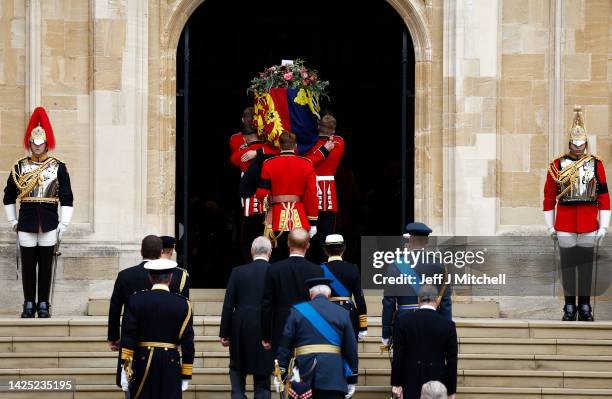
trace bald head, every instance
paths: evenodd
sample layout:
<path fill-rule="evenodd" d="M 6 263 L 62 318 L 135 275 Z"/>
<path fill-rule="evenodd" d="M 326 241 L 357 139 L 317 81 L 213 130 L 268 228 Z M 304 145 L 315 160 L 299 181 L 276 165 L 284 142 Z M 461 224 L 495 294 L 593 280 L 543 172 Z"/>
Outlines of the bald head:
<path fill-rule="evenodd" d="M 310 244 L 310 238 L 309 234 L 306 230 L 301 228 L 293 229 L 289 234 L 288 239 L 288 244 L 289 250 L 291 254 L 297 254 L 304 255 L 308 249 Z"/>

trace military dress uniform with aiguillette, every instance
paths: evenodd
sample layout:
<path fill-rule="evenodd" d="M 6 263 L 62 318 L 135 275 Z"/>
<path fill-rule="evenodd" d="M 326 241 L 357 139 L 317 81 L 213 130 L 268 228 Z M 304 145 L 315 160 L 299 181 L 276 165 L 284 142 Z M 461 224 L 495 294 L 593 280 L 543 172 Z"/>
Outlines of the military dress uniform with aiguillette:
<path fill-rule="evenodd" d="M 139 265 L 133 266 L 125 269 L 119 272 L 116 279 L 110 301 L 109 308 L 107 339 L 111 342 L 116 342 L 120 340 L 121 322 L 121 316 L 129 300 L 135 292 L 139 292 L 145 290 L 150 290 L 152 286 L 147 269 L 143 268 L 148 260 L 143 260 Z M 174 267 L 172 273 L 172 281 L 170 287 L 170 291 L 174 293 L 178 293 L 185 298 L 189 298 L 189 286 L 190 284 L 188 272 L 182 268 Z M 121 361 L 119 355 L 118 362 L 116 380 L 116 385 L 120 387 L 120 365 Z"/>
<path fill-rule="evenodd" d="M 357 336 L 360 331 L 367 331 L 368 327 L 367 318 L 367 308 L 366 303 L 361 285 L 361 280 L 358 267 L 357 265 L 344 261 L 341 256 L 330 256 L 328 261 L 322 264 L 323 275 L 331 280 L 330 287 L 332 290 L 332 296 L 330 301 L 338 304 L 349 311 L 354 331 Z"/>
<path fill-rule="evenodd" d="M 281 373 L 291 372 L 291 360 L 295 353 L 295 363 L 299 370 L 301 380 L 311 387 L 314 399 L 325 398 L 343 398 L 348 391 L 348 384 L 356 385 L 358 376 L 358 356 L 357 343 L 348 311 L 331 302 L 324 295 L 318 295 L 308 302 L 299 303 L 292 307 L 284 329 L 277 357 Z M 313 280 L 330 280 L 318 278 Z"/>
<path fill-rule="evenodd" d="M 33 318 L 36 309 L 39 317 L 49 317 L 53 259 L 56 245 L 71 220 L 73 212 L 73 195 L 69 176 L 65 163 L 45 152 L 39 156 L 34 155 L 20 159 L 14 164 L 8 177 L 3 200 L 8 220 L 18 234 L 24 298 L 24 307 L 21 318 Z M 47 149 L 54 149 L 55 141 L 52 128 L 46 112 L 41 106 L 34 110 L 26 131 L 24 143 L 29 151 L 31 143 L 38 145 L 47 144 Z M 18 220 L 16 214 L 16 200 L 21 201 Z M 58 216 L 58 203 L 61 204 L 61 220 Z M 38 299 L 37 309 L 33 308 Z M 38 279 L 38 298 L 36 298 L 37 288 Z"/>
<path fill-rule="evenodd" d="M 438 315 L 452 321 L 452 306 L 451 293 L 452 287 L 446 285 L 448 271 L 445 266 L 437 263 L 429 263 L 420 261 L 415 266 L 410 263 L 396 262 L 387 266 L 387 277 L 413 276 L 414 284 L 397 287 L 386 287 L 382 303 L 383 307 L 382 314 L 382 338 L 384 342 L 390 339 L 392 335 L 394 321 L 401 311 L 414 311 L 419 308 L 418 295 L 421 285 L 423 276 L 430 277 L 437 275 L 443 275 L 443 283 L 436 285 L 438 296 L 436 305 Z M 408 240 L 412 236 L 429 236 L 432 232 L 431 228 L 421 222 L 413 222 L 406 225 L 406 233 L 402 236 Z M 416 251 L 423 251 L 421 256 L 425 256 L 426 248 L 416 249 Z"/>
<path fill-rule="evenodd" d="M 129 376 L 131 370 L 132 374 L 129 388 L 132 399 L 177 399 L 182 397 L 182 380 L 191 380 L 194 357 L 194 339 L 192 306 L 188 299 L 169 291 L 165 285 L 153 285 L 151 290 L 140 291 L 132 295 L 127 305 L 122 324 L 121 351 L 122 362 Z"/>
<path fill-rule="evenodd" d="M 265 160 L 262 167 L 260 183 L 255 195 L 261 202 L 268 195 L 268 203 L 271 209 L 267 211 L 265 233 L 275 244 L 282 236 L 282 242 L 273 253 L 273 259 L 277 260 L 285 257 L 278 255 L 286 251 L 286 239 L 290 231 L 297 228 L 302 228 L 308 231 L 311 226 L 316 226 L 318 215 L 318 198 L 316 194 L 316 175 L 311 161 L 305 158 L 297 156 L 291 151 L 282 151 L 280 155 Z"/>

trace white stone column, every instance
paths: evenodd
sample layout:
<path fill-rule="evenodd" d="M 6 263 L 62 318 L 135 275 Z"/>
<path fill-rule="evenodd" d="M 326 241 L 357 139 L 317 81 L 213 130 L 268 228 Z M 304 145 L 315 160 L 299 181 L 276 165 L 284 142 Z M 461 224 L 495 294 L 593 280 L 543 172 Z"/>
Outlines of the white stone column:
<path fill-rule="evenodd" d="M 26 105 L 26 114 L 29 116 L 33 109 L 41 104 L 41 10 L 40 0 L 27 0 L 26 3 Z"/>

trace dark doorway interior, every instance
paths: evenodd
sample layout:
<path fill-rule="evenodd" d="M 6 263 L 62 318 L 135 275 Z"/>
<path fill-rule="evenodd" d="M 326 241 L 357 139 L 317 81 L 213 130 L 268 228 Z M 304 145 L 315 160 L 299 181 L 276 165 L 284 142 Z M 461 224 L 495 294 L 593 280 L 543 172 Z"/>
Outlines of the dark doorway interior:
<path fill-rule="evenodd" d="M 237 1 L 207 0 L 191 17 L 183 33 L 177 52 L 177 164 L 176 199 L 177 231 L 181 232 L 186 224 L 187 239 L 179 249 L 179 259 L 191 271 L 193 287 L 225 287 L 231 268 L 243 262 L 239 251 L 240 203 L 237 190 L 240 172 L 229 163 L 228 138 L 240 130 L 241 110 L 252 103 L 252 97 L 246 93 L 251 78 L 265 67 L 280 63 L 281 59 L 304 58 L 310 68 L 318 69 L 321 77 L 330 81 L 330 101 L 324 105 L 335 112 L 338 122 L 337 133 L 345 138 L 347 145 L 344 159 L 336 176 L 342 210 L 338 218 L 337 230 L 351 243 L 345 259 L 359 262 L 359 241 L 361 235 L 396 235 L 402 231 L 402 225 L 413 218 L 414 98 L 414 50 L 404 22 L 385 0 L 358 2 L 345 0 L 296 2 L 274 0 L 258 1 Z M 187 258 L 183 257 L 183 248 L 187 250 Z M 188 223 L 182 224 L 186 213 Z"/>

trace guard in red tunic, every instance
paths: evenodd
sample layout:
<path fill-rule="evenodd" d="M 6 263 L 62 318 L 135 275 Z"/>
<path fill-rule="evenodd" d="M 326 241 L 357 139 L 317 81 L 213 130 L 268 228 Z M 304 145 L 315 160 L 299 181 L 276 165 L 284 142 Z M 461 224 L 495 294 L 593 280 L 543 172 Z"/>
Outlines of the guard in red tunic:
<path fill-rule="evenodd" d="M 315 171 L 311 161 L 303 157 L 295 155 L 296 138 L 294 134 L 285 131 L 279 138 L 281 154 L 263 162 L 259 187 L 256 192 L 257 198 L 261 201 L 269 195 L 267 201 L 270 208 L 266 216 L 266 233 L 277 246 L 272 256 L 275 260 L 284 258 L 288 251 L 286 244 L 287 232 L 297 228 L 302 228 L 310 231 L 311 238 L 317 233 L 318 203 L 316 192 Z"/>
<path fill-rule="evenodd" d="M 264 202 L 259 200 L 254 194 L 242 199 L 243 212 L 241 241 L 245 258 L 249 261 L 250 257 L 251 244 L 256 237 L 262 235 L 264 228 Z M 262 154 L 278 154 L 278 150 L 260 139 L 257 133 L 256 127 L 252 124 L 246 124 L 242 132 L 246 145 L 241 146 L 238 150 L 232 153 L 230 160 L 233 164 L 241 170 L 241 177 L 247 171 L 254 157 L 258 152 Z"/>
<path fill-rule="evenodd" d="M 344 154 L 345 143 L 342 137 L 335 135 L 335 131 L 337 123 L 333 115 L 329 113 L 321 118 L 318 125 L 319 139 L 316 144 L 305 156 L 311 160 L 315 168 L 316 175 L 319 217 L 317 225 L 318 233 L 314 240 L 315 244 L 313 248 L 313 261 L 317 262 L 324 261 L 325 257 L 322 248 L 324 243 L 325 237 L 335 232 L 336 217 L 339 210 L 335 180 L 335 174 Z"/>
<path fill-rule="evenodd" d="M 594 321 L 590 301 L 593 269 L 594 247 L 600 244 L 608 229 L 610 221 L 610 202 L 604 166 L 601 160 L 587 152 L 588 139 L 582 116 L 581 107 L 577 106 L 573 109 L 575 114 L 569 137 L 569 152 L 552 161 L 549 168 L 545 185 L 543 207 L 545 220 L 549 233 L 553 239 L 558 239 L 559 246 L 563 287 L 565 292 L 564 321 L 575 321 L 577 314 L 580 321 Z M 576 307 L 576 295 L 579 301 Z"/>
<path fill-rule="evenodd" d="M 244 137 L 243 132 L 237 132 L 232 135 L 229 140 L 229 145 L 231 154 L 232 154 L 241 148 L 246 146 L 246 142 Z M 243 110 L 242 119 L 243 126 L 251 125 L 253 119 L 254 111 L 253 107 L 248 107 Z"/>

